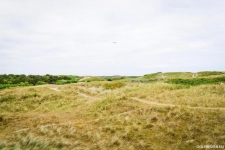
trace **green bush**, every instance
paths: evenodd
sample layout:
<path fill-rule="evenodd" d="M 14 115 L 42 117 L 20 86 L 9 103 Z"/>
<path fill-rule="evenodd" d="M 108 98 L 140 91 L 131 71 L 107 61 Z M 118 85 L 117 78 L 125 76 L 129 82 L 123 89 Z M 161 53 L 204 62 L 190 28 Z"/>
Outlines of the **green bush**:
<path fill-rule="evenodd" d="M 41 85 L 46 84 L 44 81 L 38 81 L 36 85 Z"/>
<path fill-rule="evenodd" d="M 31 85 L 27 82 L 19 82 L 21 83 L 17 85 L 21 86 L 27 86 Z"/>
<path fill-rule="evenodd" d="M 71 83 L 77 83 L 78 81 L 78 79 L 73 79 L 69 81 L 71 81 Z"/>
<path fill-rule="evenodd" d="M 0 89 L 4 89 L 9 87 L 8 84 L 0 84 Z"/>
<path fill-rule="evenodd" d="M 58 85 L 62 85 L 67 83 L 67 81 L 65 80 L 60 80 L 56 81 L 57 86 Z"/>
<path fill-rule="evenodd" d="M 71 79 L 73 80 L 59 80 L 55 83 L 58 85 L 60 85 L 72 83 L 77 83 L 79 81 L 75 79 Z"/>

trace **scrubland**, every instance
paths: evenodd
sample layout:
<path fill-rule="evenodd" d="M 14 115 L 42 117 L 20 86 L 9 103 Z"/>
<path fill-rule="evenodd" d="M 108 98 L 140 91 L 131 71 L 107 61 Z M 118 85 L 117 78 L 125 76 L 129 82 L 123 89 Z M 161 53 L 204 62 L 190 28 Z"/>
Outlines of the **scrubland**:
<path fill-rule="evenodd" d="M 225 145 L 225 83 L 191 86 L 185 86 L 161 82 L 145 83 L 131 82 L 125 81 L 100 81 L 70 84 L 66 85 L 47 85 L 23 87 L 17 87 L 0 90 L 0 149 L 16 149 L 20 150 L 29 149 L 35 149 L 50 150 L 54 149 L 95 150 L 106 150 L 110 149 L 125 150 L 147 149 L 148 150 L 173 150 L 178 149 L 187 150 L 197 149 L 197 145 Z"/>

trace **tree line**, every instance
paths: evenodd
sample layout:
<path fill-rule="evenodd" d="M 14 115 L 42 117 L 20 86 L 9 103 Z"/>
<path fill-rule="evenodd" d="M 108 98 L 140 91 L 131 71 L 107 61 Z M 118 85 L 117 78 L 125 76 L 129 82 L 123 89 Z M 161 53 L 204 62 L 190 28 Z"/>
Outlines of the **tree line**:
<path fill-rule="evenodd" d="M 40 85 L 45 84 L 59 84 L 74 83 L 78 82 L 79 78 L 78 76 L 66 75 L 52 75 L 48 74 L 44 75 L 26 75 L 22 74 L 20 75 L 8 74 L 4 74 L 0 75 L 0 89 L 11 87 L 20 86 Z"/>

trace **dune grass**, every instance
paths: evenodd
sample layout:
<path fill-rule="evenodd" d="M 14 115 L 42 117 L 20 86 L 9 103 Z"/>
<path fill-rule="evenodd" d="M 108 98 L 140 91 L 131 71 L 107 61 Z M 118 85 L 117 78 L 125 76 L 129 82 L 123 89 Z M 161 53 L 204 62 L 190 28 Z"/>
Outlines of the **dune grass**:
<path fill-rule="evenodd" d="M 119 85 L 117 81 L 105 82 L 93 82 L 63 85 L 60 86 L 50 85 L 30 87 L 19 87 L 1 90 L 0 95 L 0 149 L 42 149 L 46 150 L 57 149 L 88 149 L 92 150 L 125 149 L 133 150 L 140 149 L 154 150 L 195 149 L 197 145 L 224 145 L 225 137 L 225 84 L 217 84 L 194 86 L 188 87 L 159 82 L 153 83 L 135 83 L 125 82 Z M 135 98 L 140 99 L 144 101 L 136 101 Z M 53 89 L 57 87 L 57 91 Z"/>

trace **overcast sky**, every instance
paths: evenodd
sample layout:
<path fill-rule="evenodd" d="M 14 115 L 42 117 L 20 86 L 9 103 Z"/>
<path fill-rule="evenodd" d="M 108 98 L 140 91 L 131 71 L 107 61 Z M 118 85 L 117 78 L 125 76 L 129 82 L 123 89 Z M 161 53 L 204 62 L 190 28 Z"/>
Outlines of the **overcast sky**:
<path fill-rule="evenodd" d="M 187 1 L 177 0 L 112 0 L 108 1 L 104 0 L 0 0 L 0 74 L 50 74 L 97 75 L 142 75 L 159 71 L 163 72 L 174 71 L 191 71 L 191 72 L 212 70 L 225 71 L 225 0 L 189 0 Z"/>

